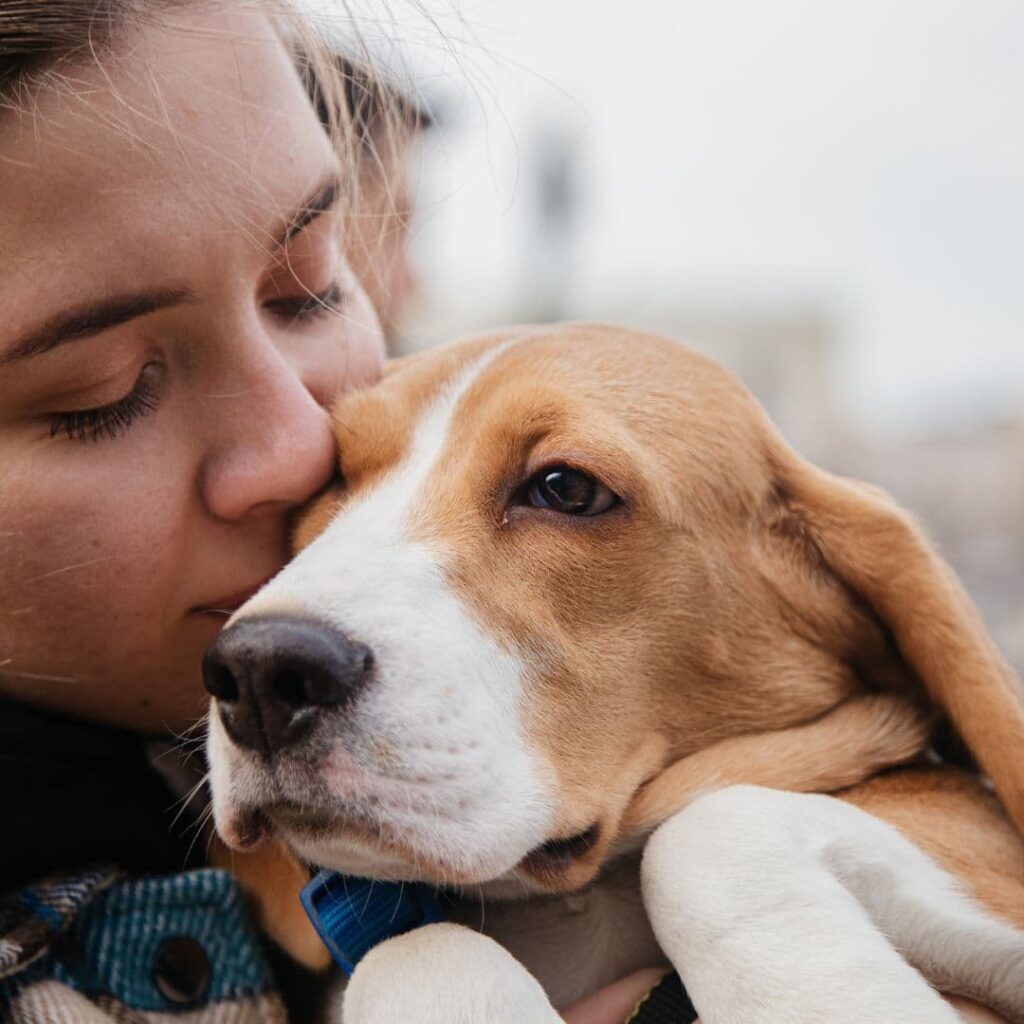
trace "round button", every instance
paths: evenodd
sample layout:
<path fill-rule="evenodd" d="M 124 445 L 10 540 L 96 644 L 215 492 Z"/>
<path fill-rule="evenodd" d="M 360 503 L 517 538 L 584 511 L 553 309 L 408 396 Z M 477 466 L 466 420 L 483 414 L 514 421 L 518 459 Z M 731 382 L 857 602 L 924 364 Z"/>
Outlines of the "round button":
<path fill-rule="evenodd" d="M 153 960 L 152 977 L 155 987 L 166 1000 L 179 1006 L 196 1003 L 204 997 L 209 989 L 212 973 L 209 957 L 199 942 L 191 937 L 182 936 L 165 939 L 159 946 Z"/>

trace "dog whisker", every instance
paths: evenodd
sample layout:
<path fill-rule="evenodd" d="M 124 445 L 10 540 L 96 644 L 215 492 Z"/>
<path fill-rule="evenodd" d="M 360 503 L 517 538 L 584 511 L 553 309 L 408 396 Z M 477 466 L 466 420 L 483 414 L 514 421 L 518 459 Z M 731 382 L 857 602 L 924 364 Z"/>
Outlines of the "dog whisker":
<path fill-rule="evenodd" d="M 198 782 L 176 803 L 180 805 L 177 812 L 172 820 L 170 827 L 173 828 L 182 816 L 188 809 L 195 797 L 207 786 L 209 779 L 209 773 L 205 773 Z"/>

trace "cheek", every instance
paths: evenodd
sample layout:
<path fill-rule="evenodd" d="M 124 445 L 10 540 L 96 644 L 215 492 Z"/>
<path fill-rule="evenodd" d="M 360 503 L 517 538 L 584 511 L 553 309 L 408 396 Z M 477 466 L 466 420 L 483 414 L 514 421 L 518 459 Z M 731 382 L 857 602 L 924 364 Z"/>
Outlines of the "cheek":
<path fill-rule="evenodd" d="M 45 609 L 45 616 L 37 615 L 31 619 L 43 627 L 64 630 L 102 618 L 108 625 L 137 623 L 147 618 L 157 623 L 173 598 L 173 582 L 181 554 L 174 546 L 175 536 L 181 533 L 165 493 L 167 486 L 162 473 L 122 464 L 112 453 L 103 455 L 95 449 L 81 455 L 82 466 L 71 465 L 69 453 L 65 465 L 15 467 L 0 503 L 0 606 Z"/>
<path fill-rule="evenodd" d="M 526 732 L 533 747 L 543 752 L 558 774 L 560 804 L 566 814 L 589 813 L 634 781 L 625 768 L 654 728 L 654 682 L 662 672 L 648 638 L 657 621 L 658 598 L 633 579 L 651 574 L 637 569 L 639 554 L 619 537 L 595 538 L 588 549 L 577 539 L 568 541 L 546 526 L 524 531 L 502 559 L 482 544 L 462 569 L 474 610 L 498 636 L 504 637 L 531 653 L 527 689 L 522 705 Z M 472 585 L 477 578 L 489 581 L 486 589 Z"/>
<path fill-rule="evenodd" d="M 34 455 L 33 473 L 15 472 L 0 494 L 0 692 L 71 713 L 149 732 L 187 728 L 202 708 L 202 691 L 197 669 L 202 651 L 220 624 L 197 616 L 181 617 L 192 572 L 188 562 L 197 538 L 190 535 L 186 504 L 169 500 L 167 481 L 128 465 L 126 459 L 105 453 L 102 469 L 97 449 L 88 468 L 63 469 Z M 153 459 L 151 465 L 178 480 L 174 467 Z"/>
<path fill-rule="evenodd" d="M 345 308 L 344 329 L 348 368 L 345 391 L 377 382 L 382 373 L 385 350 L 383 332 L 379 318 L 366 291 L 349 267 L 344 276 L 345 286 L 350 295 Z"/>
<path fill-rule="evenodd" d="M 623 768 L 651 731 L 652 725 L 649 705 L 641 681 L 635 680 L 636 665 L 627 658 L 617 665 L 611 660 L 588 669 L 578 663 L 574 652 L 570 651 L 533 680 L 524 708 L 525 731 L 533 747 L 542 751 L 557 773 L 563 807 L 571 810 L 592 807 L 610 797 L 624 781 Z"/>
<path fill-rule="evenodd" d="M 384 341 L 380 323 L 366 294 L 360 288 L 350 304 L 348 328 L 348 378 L 345 383 L 345 390 L 366 386 L 374 383 L 382 376 L 384 356 Z"/>
<path fill-rule="evenodd" d="M 320 405 L 330 408 L 344 393 L 376 383 L 382 375 L 384 358 L 384 341 L 378 320 L 363 291 L 359 288 L 346 303 L 344 311 L 326 326 L 313 352 L 304 361 L 292 367 L 307 389 Z"/>

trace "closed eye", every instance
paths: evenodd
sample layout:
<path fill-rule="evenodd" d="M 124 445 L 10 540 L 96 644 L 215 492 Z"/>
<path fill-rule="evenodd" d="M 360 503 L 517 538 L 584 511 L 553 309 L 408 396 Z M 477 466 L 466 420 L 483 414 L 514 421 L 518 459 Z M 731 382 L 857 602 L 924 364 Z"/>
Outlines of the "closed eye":
<path fill-rule="evenodd" d="M 325 316 L 339 313 L 347 298 L 346 294 L 338 283 L 333 283 L 321 293 L 307 293 L 300 296 L 277 298 L 269 300 L 264 303 L 265 308 L 275 315 L 290 323 L 297 321 L 306 322 Z"/>
<path fill-rule="evenodd" d="M 159 404 L 163 383 L 163 368 L 158 362 L 148 362 L 141 370 L 131 389 L 124 397 L 100 407 L 55 413 L 51 418 L 50 437 L 56 437 L 61 434 L 74 441 L 88 441 L 113 440 L 126 433 L 140 419 L 154 412 Z"/>

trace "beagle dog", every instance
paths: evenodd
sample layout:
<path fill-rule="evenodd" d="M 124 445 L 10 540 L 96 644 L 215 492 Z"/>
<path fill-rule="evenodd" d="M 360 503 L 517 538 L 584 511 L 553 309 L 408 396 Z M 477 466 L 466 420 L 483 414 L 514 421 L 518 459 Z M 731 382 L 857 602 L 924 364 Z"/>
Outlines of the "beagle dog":
<path fill-rule="evenodd" d="M 679 972 L 705 1024 L 952 1024 L 959 1019 L 935 990 L 964 994 L 1024 1023 L 1024 688 L 992 644 L 963 588 L 908 516 L 879 490 L 817 470 L 786 446 L 751 395 L 719 365 L 667 339 L 601 325 L 514 328 L 394 362 L 379 386 L 345 396 L 334 411 L 341 473 L 296 526 L 296 558 L 235 614 L 207 656 L 206 679 L 214 700 L 207 740 L 216 826 L 229 847 L 248 852 L 282 839 L 301 861 L 372 879 L 427 881 L 462 893 L 450 923 L 431 925 L 379 945 L 360 963 L 343 1000 L 348 1024 L 554 1023 L 559 1008 L 636 968 L 670 962 Z M 927 753 L 932 715 L 950 724 L 984 775 L 943 764 Z"/>

